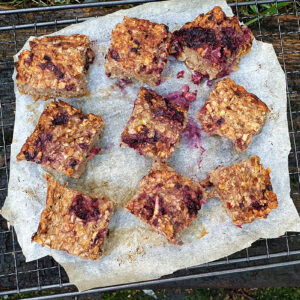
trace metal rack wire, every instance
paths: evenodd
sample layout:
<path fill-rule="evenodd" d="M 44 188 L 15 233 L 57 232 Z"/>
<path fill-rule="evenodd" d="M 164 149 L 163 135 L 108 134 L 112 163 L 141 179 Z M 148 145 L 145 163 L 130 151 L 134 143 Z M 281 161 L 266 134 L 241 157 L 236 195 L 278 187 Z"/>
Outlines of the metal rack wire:
<path fill-rule="evenodd" d="M 13 70 L 13 55 L 19 50 L 30 35 L 43 35 L 60 29 L 67 25 L 84 21 L 91 17 L 106 14 L 129 5 L 157 1 L 137 0 L 130 1 L 111 1 L 69 5 L 0 11 L 0 159 L 0 209 L 3 205 L 7 192 L 7 186 L 9 175 L 10 146 L 12 139 L 14 120 L 15 98 L 13 90 L 13 82 L 11 78 Z M 273 44 L 279 60 L 285 72 L 287 84 L 289 130 L 292 148 L 289 157 L 289 167 L 291 183 L 291 195 L 297 207 L 300 208 L 299 160 L 300 146 L 300 36 L 299 5 L 296 0 L 291 1 L 294 9 L 286 13 L 280 13 L 277 6 L 283 0 L 273 1 L 257 1 L 236 1 L 230 4 L 243 23 L 257 16 L 257 22 L 253 23 L 251 28 L 257 39 Z M 96 289 L 92 293 L 116 289 L 129 288 L 142 288 L 150 286 L 186 281 L 191 279 L 222 275 L 291 265 L 300 264 L 300 233 L 289 233 L 277 239 L 261 239 L 249 248 L 215 262 L 178 271 L 171 275 L 158 280 Z M 84 295 L 92 291 L 80 293 L 68 282 L 68 278 L 64 270 L 50 256 L 32 262 L 26 263 L 13 229 L 8 227 L 5 220 L 0 216 L 0 296 L 22 292 L 37 291 L 51 289 L 55 291 L 55 295 L 44 296 L 43 299 L 65 296 Z M 258 11 L 256 16 L 239 16 L 240 10 L 250 5 L 254 5 Z M 275 4 L 276 12 L 268 15 L 262 14 L 260 4 Z"/>

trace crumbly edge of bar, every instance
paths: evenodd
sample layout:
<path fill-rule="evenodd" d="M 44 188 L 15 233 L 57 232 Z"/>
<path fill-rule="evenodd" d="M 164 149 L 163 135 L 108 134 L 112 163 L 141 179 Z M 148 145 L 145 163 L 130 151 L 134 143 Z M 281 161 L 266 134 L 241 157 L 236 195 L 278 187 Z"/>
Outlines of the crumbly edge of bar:
<path fill-rule="evenodd" d="M 177 60 L 182 61 L 186 64 L 187 67 L 197 73 L 205 76 L 208 75 L 210 80 L 223 77 L 230 74 L 230 73 L 239 69 L 240 58 L 235 57 L 228 59 L 226 65 L 221 68 L 220 66 L 211 64 L 210 61 L 203 57 L 194 50 L 184 46 L 182 53 L 177 57 Z"/>
<path fill-rule="evenodd" d="M 238 69 L 239 62 L 242 57 L 251 51 L 252 42 L 254 37 L 250 29 L 244 25 L 240 25 L 237 17 L 227 17 L 220 6 L 215 6 L 212 10 L 205 14 L 201 14 L 194 20 L 185 24 L 178 30 L 173 33 L 173 36 L 171 50 L 171 54 L 176 56 L 177 60 L 184 61 L 187 66 L 194 71 L 202 75 L 209 75 L 210 80 L 223 77 Z M 230 56 L 227 57 L 225 64 L 221 65 L 215 62 L 214 63 L 204 57 L 206 50 L 200 47 L 196 48 L 189 48 L 184 41 L 180 43 L 180 39 L 176 38 L 176 33 L 178 34 L 182 30 L 195 30 L 198 28 L 203 28 L 203 30 L 211 30 L 219 32 L 221 29 L 234 28 L 236 33 L 240 35 L 248 34 L 250 39 L 248 42 L 246 41 L 240 45 L 237 51 L 233 52 L 233 49 L 225 47 L 226 53 L 230 50 Z M 194 32 L 189 38 L 193 39 Z"/>

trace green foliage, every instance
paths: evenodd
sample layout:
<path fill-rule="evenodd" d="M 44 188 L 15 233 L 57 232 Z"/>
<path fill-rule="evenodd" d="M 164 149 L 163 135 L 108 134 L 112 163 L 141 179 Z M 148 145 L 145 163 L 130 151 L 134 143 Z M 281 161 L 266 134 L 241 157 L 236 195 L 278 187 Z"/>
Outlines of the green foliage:
<path fill-rule="evenodd" d="M 245 300 L 249 299 L 254 300 L 291 300 L 300 299 L 300 288 L 264 288 L 260 289 L 240 289 L 236 290 L 224 289 L 200 289 L 194 290 L 184 299 L 189 300 L 211 300 L 209 299 L 218 300 L 224 300 L 222 299 L 231 300 Z"/>
<path fill-rule="evenodd" d="M 290 1 L 286 2 L 282 2 L 275 4 L 277 3 L 269 4 L 263 4 L 259 5 L 259 7 L 256 5 L 250 5 L 246 8 L 243 9 L 242 12 L 245 15 L 252 15 L 252 14 L 264 16 L 269 15 L 273 15 L 279 13 L 280 13 L 280 9 L 284 7 L 291 6 L 292 8 L 292 2 Z M 258 17 L 256 17 L 244 24 L 249 25 L 250 25 L 258 21 Z M 259 9 L 260 8 L 263 8 L 263 10 L 259 12 Z"/>
<path fill-rule="evenodd" d="M 186 295 L 184 299 L 187 300 L 211 300 L 209 299 L 217 300 L 232 299 L 231 296 L 232 294 L 230 290 L 222 289 L 213 289 L 205 288 L 207 289 L 202 288 L 204 289 L 198 289 L 192 290 Z M 236 299 L 234 300 L 238 300 L 242 299 L 238 296 L 234 298 Z"/>
<path fill-rule="evenodd" d="M 282 300 L 291 300 L 300 299 L 300 288 L 268 288 L 266 289 L 257 289 L 253 290 L 250 296 L 256 300 L 277 300 L 275 299 Z"/>
<path fill-rule="evenodd" d="M 72 4 L 77 4 L 83 2 L 79 0 L 7 0 L 5 1 L 0 1 L 0 5 L 7 6 L 9 6 L 18 8 L 23 7 L 21 8 L 34 7 L 53 6 L 65 5 Z"/>
<path fill-rule="evenodd" d="M 169 299 L 200 300 L 245 300 L 249 299 L 254 300 L 291 300 L 300 299 L 300 288 L 273 288 L 251 289 L 239 289 L 235 290 L 227 289 L 218 289 L 202 288 L 200 289 L 191 289 L 185 290 L 177 289 L 159 290 L 155 291 L 158 300 Z M 98 299 L 105 300 L 155 300 L 155 298 L 147 295 L 141 290 L 122 290 L 118 291 L 101 293 Z M 39 292 L 23 293 L 21 294 L 11 295 L 6 298 L 0 296 L 0 300 L 12 300 L 30 298 L 55 294 L 55 291 L 41 291 Z"/>
<path fill-rule="evenodd" d="M 40 296 L 43 296 L 52 295 L 56 293 L 53 291 L 40 291 L 38 292 L 27 292 L 18 294 L 10 295 L 7 297 L 0 297 L 0 300 L 10 300 L 25 299 L 32 298 Z"/>
<path fill-rule="evenodd" d="M 154 298 L 150 296 L 145 295 L 142 290 L 121 290 L 119 291 L 106 293 L 102 293 L 101 296 L 101 300 L 122 300 L 126 299 L 137 300 L 154 300 Z"/>

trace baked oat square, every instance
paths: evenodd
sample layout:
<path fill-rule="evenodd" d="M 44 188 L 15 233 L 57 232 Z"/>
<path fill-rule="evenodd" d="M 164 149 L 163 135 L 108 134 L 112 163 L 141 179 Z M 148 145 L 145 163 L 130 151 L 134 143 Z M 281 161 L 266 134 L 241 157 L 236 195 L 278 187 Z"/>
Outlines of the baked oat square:
<path fill-rule="evenodd" d="M 186 108 L 173 104 L 168 100 L 157 94 L 153 90 L 147 89 L 142 87 L 136 100 L 134 106 L 131 116 L 122 134 L 121 138 L 122 144 L 137 150 L 142 155 L 153 158 L 165 160 L 172 154 L 176 147 L 180 143 L 182 130 L 183 131 L 186 126 L 187 122 L 187 113 Z"/>
<path fill-rule="evenodd" d="M 90 47 L 90 42 L 88 36 L 76 34 L 69 36 L 58 35 L 56 36 L 47 36 L 40 39 L 36 38 L 29 42 L 31 49 L 22 51 L 16 64 L 17 77 L 17 85 L 21 94 L 30 94 L 34 100 L 40 99 L 45 100 L 58 97 L 67 98 L 83 96 L 88 94 L 86 75 L 90 65 L 94 59 L 94 53 Z"/>
<path fill-rule="evenodd" d="M 250 52 L 252 44 L 253 36 L 249 28 L 245 25 L 241 26 L 237 17 L 227 17 L 220 7 L 216 6 L 212 10 L 205 14 L 200 14 L 195 20 L 184 25 L 178 30 L 173 33 L 171 53 L 175 55 L 179 61 L 184 61 L 188 68 L 202 75 L 208 75 L 210 80 L 223 77 L 238 69 L 240 58 Z"/>
<path fill-rule="evenodd" d="M 219 167 L 209 173 L 208 180 L 212 186 L 209 197 L 216 197 L 220 199 L 228 215 L 231 217 L 234 224 L 240 226 L 246 223 L 250 223 L 259 218 L 266 218 L 271 211 L 276 208 L 278 204 L 276 195 L 273 191 L 270 176 L 271 169 L 265 169 L 258 156 L 253 156 L 253 157 L 246 159 L 239 163 L 226 167 Z"/>
<path fill-rule="evenodd" d="M 85 259 L 97 260 L 103 255 L 102 247 L 108 233 L 108 227 L 110 219 L 113 213 L 113 202 L 106 198 L 101 196 L 96 197 L 84 194 L 80 192 L 61 185 L 51 176 L 47 176 L 48 186 L 46 207 L 42 212 L 37 232 L 32 237 L 32 241 L 36 242 L 42 245 L 53 249 L 65 251 L 72 255 Z"/>
<path fill-rule="evenodd" d="M 253 94 L 247 92 L 242 86 L 237 85 L 229 77 L 218 82 L 200 111 L 198 111 L 197 116 L 202 125 L 202 129 L 209 135 L 213 134 L 225 137 L 233 142 L 236 150 L 240 152 L 246 150 L 251 142 L 253 136 L 258 134 L 260 132 L 266 121 L 267 116 L 270 112 L 270 111 L 266 104 Z"/>
<path fill-rule="evenodd" d="M 166 167 L 159 169 L 153 169 L 140 181 L 138 192 L 128 204 L 126 208 L 133 214 L 148 224 L 156 231 L 166 237 L 169 243 L 176 244 L 182 231 L 190 225 L 192 220 L 196 218 L 202 204 L 206 202 L 206 191 L 200 185 L 189 178 L 178 174 L 171 167 Z"/>
<path fill-rule="evenodd" d="M 26 141 L 17 157 L 17 161 L 25 160 L 34 162 L 40 164 L 45 167 L 53 169 L 64 174 L 78 179 L 85 170 L 88 160 L 100 151 L 100 147 L 95 147 L 96 144 L 105 125 L 100 116 L 84 113 L 80 110 L 62 101 L 52 101 L 43 112 L 34 131 Z"/>
<path fill-rule="evenodd" d="M 106 56 L 105 71 L 107 76 L 113 78 L 134 78 L 139 81 L 152 86 L 160 84 L 161 80 L 161 75 L 168 61 L 171 36 L 166 25 L 154 23 L 147 20 L 125 17 L 122 23 L 117 25 L 113 31 L 109 50 Z"/>

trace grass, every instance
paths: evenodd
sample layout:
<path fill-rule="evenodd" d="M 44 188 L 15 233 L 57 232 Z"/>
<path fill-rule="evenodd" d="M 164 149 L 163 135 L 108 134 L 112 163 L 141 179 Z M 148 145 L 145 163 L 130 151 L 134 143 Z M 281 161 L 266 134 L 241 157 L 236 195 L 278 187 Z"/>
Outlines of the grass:
<path fill-rule="evenodd" d="M 61 5 L 76 4 L 84 2 L 85 1 L 75 0 L 8 0 L 6 1 L 0 1 L 0 5 L 4 7 L 11 8 L 22 8 L 33 7 L 52 6 Z"/>
<path fill-rule="evenodd" d="M 275 3 L 271 4 L 262 4 L 257 6 L 255 5 L 250 5 L 246 7 L 242 8 L 241 13 L 245 16 L 254 15 L 258 15 L 263 16 L 276 14 L 277 12 L 277 8 L 279 13 L 282 13 L 283 9 L 284 8 L 289 10 L 292 9 L 293 11 L 293 3 L 290 1 L 286 1 L 288 2 L 283 2 L 277 3 L 277 7 Z M 248 25 L 248 26 L 258 21 L 258 17 L 254 17 L 249 21 L 244 24 Z"/>
<path fill-rule="evenodd" d="M 291 300 L 300 299 L 300 288 L 276 288 L 254 289 L 237 289 L 233 290 L 229 289 L 217 289 L 204 288 L 200 289 L 181 289 L 159 290 L 155 291 L 156 299 L 159 300 L 167 299 L 194 300 L 277 300 Z M 95 294 L 91 295 L 91 298 L 105 300 L 123 300 L 127 299 L 136 300 L 153 300 L 155 298 L 146 294 L 141 290 L 120 290 L 122 291 L 109 292 L 98 294 L 100 295 Z M 55 293 L 51 291 L 38 292 L 24 293 L 6 297 L 0 297 L 0 300 L 11 300 L 31 298 L 41 296 L 52 295 Z M 90 298 L 88 295 L 86 299 Z"/>

